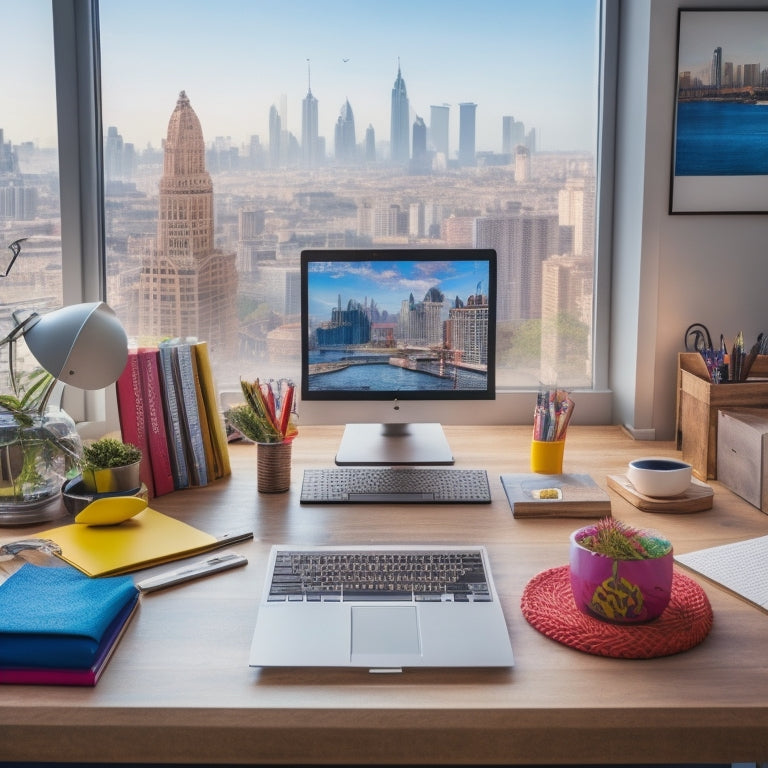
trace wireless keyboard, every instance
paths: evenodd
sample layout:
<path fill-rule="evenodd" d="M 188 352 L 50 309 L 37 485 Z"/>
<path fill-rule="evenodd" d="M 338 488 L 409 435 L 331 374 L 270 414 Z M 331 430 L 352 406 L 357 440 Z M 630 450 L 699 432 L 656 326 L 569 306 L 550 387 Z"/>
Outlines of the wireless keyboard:
<path fill-rule="evenodd" d="M 440 468 L 335 467 L 304 470 L 300 503 L 490 503 L 491 499 L 486 470 L 472 469 Z"/>

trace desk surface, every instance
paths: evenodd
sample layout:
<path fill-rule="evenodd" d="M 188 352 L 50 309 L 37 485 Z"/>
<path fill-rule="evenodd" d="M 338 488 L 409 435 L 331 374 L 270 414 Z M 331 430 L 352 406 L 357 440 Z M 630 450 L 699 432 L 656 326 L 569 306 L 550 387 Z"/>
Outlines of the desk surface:
<path fill-rule="evenodd" d="M 305 426 L 294 445 L 292 487 L 285 495 L 259 495 L 256 490 L 256 454 L 253 445 L 231 445 L 233 476 L 204 488 L 179 492 L 153 500 L 153 507 L 216 534 L 239 528 L 253 529 L 255 539 L 232 548 L 248 556 L 248 566 L 144 596 L 139 610 L 97 687 L 90 689 L 0 685 L 0 760 L 306 764 L 313 763 L 518 763 L 760 762 L 768 760 L 768 615 L 701 578 L 714 611 L 714 626 L 706 641 L 686 653 L 652 660 L 632 661 L 591 656 L 548 639 L 526 623 L 519 606 L 524 587 L 536 573 L 568 562 L 568 534 L 583 522 L 571 519 L 513 519 L 499 477 L 502 473 L 528 471 L 530 427 L 445 428 L 459 466 L 487 468 L 494 500 L 490 506 L 301 506 L 298 501 L 303 467 L 331 465 L 341 429 Z M 512 670 L 416 670 L 388 676 L 348 670 L 261 670 L 248 668 L 247 657 L 269 549 L 272 543 L 464 542 L 471 540 L 487 544 L 517 663 Z M 614 517 L 661 530 L 680 553 L 768 533 L 768 517 L 713 480 L 714 508 L 690 514 L 644 514 L 610 490 Z M 629 459 L 647 455 L 679 456 L 672 443 L 635 442 L 618 427 L 571 427 L 565 453 L 564 471 L 589 473 L 605 488 L 608 474 L 623 474 Z M 38 527 L 0 530 L 0 542 L 33 534 Z"/>

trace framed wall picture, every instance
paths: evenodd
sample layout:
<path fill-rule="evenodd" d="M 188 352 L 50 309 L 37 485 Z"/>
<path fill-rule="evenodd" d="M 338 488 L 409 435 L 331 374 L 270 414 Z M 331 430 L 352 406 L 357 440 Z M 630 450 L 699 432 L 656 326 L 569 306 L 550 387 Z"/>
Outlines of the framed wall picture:
<path fill-rule="evenodd" d="M 678 41 L 670 204 L 670 214 L 721 213 L 768 213 L 768 8 L 761 10 L 742 10 L 680 9 L 678 17 Z"/>

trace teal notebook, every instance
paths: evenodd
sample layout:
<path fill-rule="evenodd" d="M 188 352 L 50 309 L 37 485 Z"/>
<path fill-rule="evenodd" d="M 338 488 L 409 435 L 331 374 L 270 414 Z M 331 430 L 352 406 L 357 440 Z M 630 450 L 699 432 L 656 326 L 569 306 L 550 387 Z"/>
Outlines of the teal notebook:
<path fill-rule="evenodd" d="M 73 567 L 42 567 L 27 563 L 0 585 L 0 662 L 4 666 L 25 666 L 55 668 L 89 668 L 96 659 L 104 635 L 114 620 L 136 595 L 137 590 L 130 576 L 122 576 L 92 579 Z"/>

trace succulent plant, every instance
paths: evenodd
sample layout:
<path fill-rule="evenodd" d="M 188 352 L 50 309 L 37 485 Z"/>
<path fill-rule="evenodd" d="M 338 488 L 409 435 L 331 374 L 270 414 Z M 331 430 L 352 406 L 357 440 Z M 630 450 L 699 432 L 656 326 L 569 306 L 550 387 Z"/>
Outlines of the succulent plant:
<path fill-rule="evenodd" d="M 83 447 L 83 467 L 89 469 L 103 469 L 129 465 L 139 461 L 142 457 L 141 450 L 132 444 L 123 442 L 115 438 L 105 437 Z"/>
<path fill-rule="evenodd" d="M 612 517 L 601 518 L 596 524 L 584 528 L 577 540 L 578 544 L 591 551 L 619 560 L 635 560 L 659 558 L 669 553 L 672 547 L 671 543 L 657 532 L 647 529 L 638 529 Z"/>

